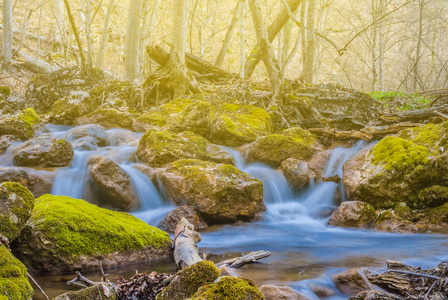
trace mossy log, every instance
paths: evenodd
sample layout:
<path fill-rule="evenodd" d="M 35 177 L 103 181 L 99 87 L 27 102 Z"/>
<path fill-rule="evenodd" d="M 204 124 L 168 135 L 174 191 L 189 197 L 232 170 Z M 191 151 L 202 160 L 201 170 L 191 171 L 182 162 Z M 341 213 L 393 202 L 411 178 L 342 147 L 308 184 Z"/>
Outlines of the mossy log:
<path fill-rule="evenodd" d="M 182 218 L 179 222 L 175 230 L 174 237 L 175 235 L 174 258 L 176 263 L 179 268 L 183 269 L 196 263 L 202 261 L 202 258 L 199 256 L 197 244 L 201 241 L 201 236 L 198 232 L 194 231 L 194 225 L 184 218 Z"/>

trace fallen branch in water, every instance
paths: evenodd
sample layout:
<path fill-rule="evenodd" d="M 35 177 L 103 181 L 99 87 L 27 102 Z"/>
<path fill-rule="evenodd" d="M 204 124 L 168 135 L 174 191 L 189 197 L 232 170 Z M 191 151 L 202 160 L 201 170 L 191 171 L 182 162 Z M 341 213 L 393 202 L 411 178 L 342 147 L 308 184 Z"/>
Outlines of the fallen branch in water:
<path fill-rule="evenodd" d="M 243 254 L 241 257 L 239 257 L 223 261 L 215 265 L 219 268 L 219 267 L 226 266 L 226 265 L 230 267 L 231 268 L 237 268 L 241 267 L 246 264 L 257 262 L 259 260 L 267 257 L 271 255 L 271 252 L 262 250 L 254 252 L 252 252 L 246 255 Z"/>

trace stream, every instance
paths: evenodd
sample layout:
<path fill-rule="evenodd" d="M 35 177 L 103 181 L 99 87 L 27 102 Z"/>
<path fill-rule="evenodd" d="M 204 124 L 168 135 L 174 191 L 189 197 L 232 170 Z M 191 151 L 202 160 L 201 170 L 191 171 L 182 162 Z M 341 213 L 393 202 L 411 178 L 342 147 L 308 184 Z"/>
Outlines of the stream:
<path fill-rule="evenodd" d="M 237 168 L 263 181 L 267 209 L 262 219 L 258 222 L 213 226 L 201 233 L 202 241 L 198 244 L 200 253 L 205 252 L 208 258 L 216 262 L 253 251 L 262 250 L 271 251 L 272 255 L 258 263 L 247 265 L 236 271 L 240 276 L 253 279 L 258 285 L 267 284 L 288 285 L 312 299 L 319 299 L 313 292 L 313 287 L 318 286 L 324 287 L 334 295 L 325 299 L 348 299 L 339 292 L 331 281 L 331 276 L 348 268 L 359 267 L 373 267 L 384 268 L 387 260 L 398 260 L 424 267 L 432 267 L 447 258 L 446 250 L 448 242 L 445 234 L 393 234 L 370 230 L 335 228 L 327 225 L 330 214 L 337 206 L 336 199 L 345 200 L 345 193 L 343 185 L 332 182 L 310 183 L 307 190 L 297 193 L 293 191 L 285 177 L 280 172 L 259 163 L 246 165 L 244 158 L 234 149 L 225 148 L 234 156 Z M 130 177 L 143 210 L 133 213 L 137 217 L 152 225 L 156 226 L 174 206 L 167 204 L 165 198 L 148 177 L 133 167 L 133 156 L 142 135 L 119 129 L 107 130 L 108 141 L 107 146 L 94 151 L 76 151 L 72 165 L 58 170 L 52 189 L 52 194 L 88 199 L 86 188 L 88 180 L 87 159 L 93 155 L 101 155 L 113 158 Z M 111 282 L 119 276 L 131 277 L 137 268 L 139 272 L 175 272 L 174 262 L 170 260 L 158 260 L 145 263 L 133 264 L 107 269 Z M 324 173 L 325 178 L 338 174 L 342 179 L 342 165 L 365 145 L 365 142 L 359 142 L 347 149 L 339 147 L 334 149 Z M 71 275 L 58 275 L 35 278 L 51 298 L 75 287 L 68 287 L 65 282 L 75 277 Z M 53 136 L 70 140 L 66 133 L 71 127 L 46 125 Z M 15 148 L 19 145 L 15 142 L 0 159 L 0 166 L 11 166 Z M 93 280 L 98 280 L 101 276 L 100 271 L 89 271 L 82 274 Z M 36 288 L 36 299 L 43 299 Z"/>

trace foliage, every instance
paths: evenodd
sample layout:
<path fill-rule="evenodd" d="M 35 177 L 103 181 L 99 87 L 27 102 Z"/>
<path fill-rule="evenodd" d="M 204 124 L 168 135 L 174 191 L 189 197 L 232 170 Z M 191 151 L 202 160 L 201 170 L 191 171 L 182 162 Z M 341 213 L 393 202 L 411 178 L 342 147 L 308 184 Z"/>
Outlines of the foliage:
<path fill-rule="evenodd" d="M 386 107 L 388 107 L 390 102 L 396 106 L 392 107 L 397 110 L 414 110 L 428 108 L 431 103 L 435 99 L 432 97 L 425 96 L 417 93 L 408 94 L 403 92 L 393 91 L 376 91 L 372 93 L 371 92 L 371 96 L 377 100 L 385 103 Z"/>

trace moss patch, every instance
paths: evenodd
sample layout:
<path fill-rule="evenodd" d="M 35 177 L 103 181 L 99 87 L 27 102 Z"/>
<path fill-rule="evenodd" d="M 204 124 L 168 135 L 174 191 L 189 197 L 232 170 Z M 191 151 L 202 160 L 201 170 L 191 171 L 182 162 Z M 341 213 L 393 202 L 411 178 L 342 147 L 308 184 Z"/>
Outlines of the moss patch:
<path fill-rule="evenodd" d="M 98 106 L 103 103 L 109 101 L 115 102 L 116 98 L 120 100 L 124 103 L 130 108 L 134 108 L 137 103 L 137 97 L 136 92 L 133 86 L 130 82 L 113 80 L 114 81 L 109 81 L 101 85 L 96 87 L 89 92 L 93 102 Z"/>
<path fill-rule="evenodd" d="M 129 129 L 133 127 L 133 118 L 131 114 L 119 111 L 119 110 L 110 108 L 112 109 L 99 109 L 87 115 L 86 116 L 87 120 L 82 122 L 84 124 L 97 124 L 107 128 L 117 127 L 120 128 Z"/>
<path fill-rule="evenodd" d="M 419 198 L 421 201 L 420 206 L 423 207 L 436 207 L 448 202 L 448 187 L 437 185 L 433 186 L 425 189 L 419 192 Z"/>
<path fill-rule="evenodd" d="M 165 126 L 169 118 L 178 114 L 185 108 L 192 103 L 192 100 L 187 98 L 179 98 L 173 100 L 166 104 L 150 109 L 147 113 L 142 115 L 135 120 L 139 122 L 151 126 L 161 127 Z"/>
<path fill-rule="evenodd" d="M 25 267 L 19 260 L 15 258 L 9 250 L 5 246 L 0 244 L 0 300 L 9 300 L 7 299 L 20 300 L 31 299 L 33 294 L 33 290 L 27 278 L 27 271 Z M 6 290 L 10 298 L 9 299 L 5 292 Z"/>
<path fill-rule="evenodd" d="M 0 86 L 0 94 L 6 97 L 10 95 L 11 93 L 11 89 L 7 86 Z"/>
<path fill-rule="evenodd" d="M 238 278 L 227 276 L 225 277 L 221 277 L 218 282 L 204 286 L 193 296 L 191 300 L 225 300 L 229 299 L 240 300 L 262 300 L 265 298 L 261 292 L 251 280 L 242 278 Z"/>

